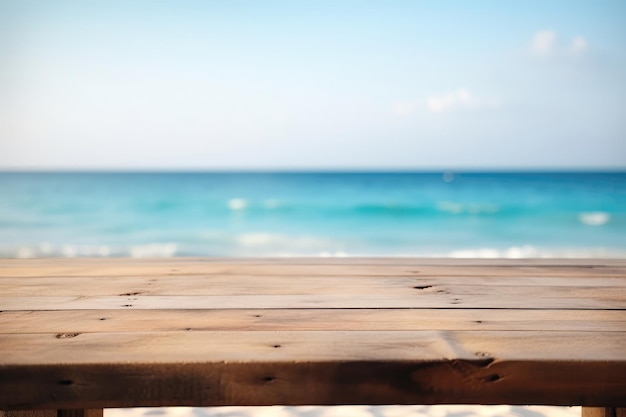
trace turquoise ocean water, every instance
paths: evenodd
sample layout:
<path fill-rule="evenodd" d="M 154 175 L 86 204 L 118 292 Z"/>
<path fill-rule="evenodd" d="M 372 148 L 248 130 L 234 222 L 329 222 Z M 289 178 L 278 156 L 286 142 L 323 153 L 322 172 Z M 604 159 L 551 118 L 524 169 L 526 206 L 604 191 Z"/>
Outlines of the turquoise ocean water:
<path fill-rule="evenodd" d="M 626 257 L 626 173 L 401 173 L 0 173 L 0 257 L 153 256 L 427 256 L 483 257 L 595 256 Z"/>

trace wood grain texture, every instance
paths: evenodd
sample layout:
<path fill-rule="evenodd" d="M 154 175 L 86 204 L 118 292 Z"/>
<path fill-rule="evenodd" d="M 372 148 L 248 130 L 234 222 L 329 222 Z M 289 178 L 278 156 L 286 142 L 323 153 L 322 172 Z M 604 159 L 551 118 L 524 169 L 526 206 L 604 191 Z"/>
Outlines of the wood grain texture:
<path fill-rule="evenodd" d="M 103 417 L 103 408 L 98 408 L 96 409 L 63 409 L 57 410 L 57 417 Z"/>
<path fill-rule="evenodd" d="M 149 309 L 169 310 L 174 309 L 279 309 L 342 308 L 365 309 L 400 308 L 406 309 L 425 308 L 526 309 L 549 309 L 622 310 L 626 309 L 626 292 L 620 288 L 607 287 L 599 288 L 569 289 L 542 287 L 540 291 L 526 287 L 491 287 L 483 286 L 463 291 L 426 292 L 410 288 L 405 290 L 403 294 L 391 294 L 363 291 L 352 294 L 308 294 L 303 290 L 298 294 L 287 295 L 265 294 L 258 295 L 246 294 L 241 295 L 147 296 L 133 294 L 120 296 L 37 296 L 5 297 L 0 300 L 0 310 L 5 311 L 34 310 Z M 286 283 L 282 285 L 298 285 Z"/>
<path fill-rule="evenodd" d="M 171 363 L 158 366 L 147 363 L 90 366 L 80 365 L 70 367 L 60 365 L 30 368 L 39 378 L 35 379 L 22 367 L 11 367 L 3 372 L 14 380 L 9 386 L 0 379 L 0 389 L 8 389 L 13 394 L 8 405 L 17 408 L 29 408 L 35 406 L 70 406 L 79 403 L 89 407 L 107 406 L 126 407 L 142 405 L 148 406 L 179 405 L 184 406 L 257 405 L 418 404 L 530 404 L 568 405 L 573 402 L 589 406 L 624 402 L 622 369 L 615 369 L 607 363 L 576 365 L 582 376 L 596 371 L 607 373 L 606 381 L 573 380 L 563 363 L 527 363 L 522 367 L 518 364 L 505 362 L 488 365 L 488 361 L 466 361 L 457 359 L 433 362 L 389 361 L 310 362 L 200 363 L 191 364 Z M 101 381 L 110 381 L 105 386 Z"/>
<path fill-rule="evenodd" d="M 626 330 L 626 312 L 619 310 L 507 310 L 463 309 L 262 309 L 247 309 L 229 310 L 208 309 L 204 310 L 69 310 L 47 311 L 5 311 L 0 314 L 0 327 L 4 333 L 75 333 L 136 332 L 138 328 L 145 332 L 190 331 L 229 331 L 256 330 L 260 331 L 373 330 L 457 330 L 480 331 L 506 330 L 511 331 L 557 331 L 620 332 Z"/>
<path fill-rule="evenodd" d="M 57 410 L 48 409 L 50 410 L 0 410 L 0 417 L 57 417 Z"/>
<path fill-rule="evenodd" d="M 572 292 L 579 292 L 584 296 L 603 292 L 605 288 L 626 290 L 626 284 L 623 279 L 615 277 L 499 277 L 460 277 L 364 276 L 300 276 L 288 286 L 284 286 L 285 276 L 247 276 L 229 275 L 163 276 L 155 275 L 150 277 L 128 276 L 96 277 L 0 277 L 0 293 L 7 296 L 77 296 L 88 294 L 95 296 L 117 296 L 126 294 L 145 295 L 256 295 L 335 294 L 354 294 L 360 292 L 399 295 L 413 293 L 412 289 L 422 289 L 424 294 L 451 293 L 462 294 L 483 291 L 487 288 L 496 287 L 512 287 L 494 289 L 505 294 L 535 291 L 537 287 L 545 287 L 546 291 L 555 292 L 567 296 Z"/>
<path fill-rule="evenodd" d="M 2 364 L 7 366 L 24 365 L 85 364 L 100 363 L 115 364 L 127 361 L 157 363 L 180 362 L 253 362 L 267 360 L 282 362 L 304 362 L 370 360 L 400 361 L 407 360 L 437 361 L 452 358 L 472 360 L 477 358 L 512 361 L 556 361 L 573 362 L 613 362 L 616 367 L 626 366 L 626 354 L 623 343 L 626 332 L 532 332 L 510 331 L 477 332 L 465 331 L 223 331 L 201 332 L 190 331 L 172 332 L 137 332 L 131 333 L 91 333 L 9 334 L 0 336 L 3 356 Z"/>
<path fill-rule="evenodd" d="M 301 276 L 407 276 L 505 276 L 564 277 L 622 277 L 626 270 L 626 263 L 622 260 L 572 260 L 568 259 L 550 260 L 510 260 L 414 259 L 393 258 L 383 259 L 361 258 L 336 260 L 315 258 L 262 260 L 254 259 L 248 260 L 175 258 L 150 260 L 116 259 L 114 263 L 107 259 L 73 259 L 71 263 L 64 259 L 17 260 L 4 260 L 0 266 L 0 277 L 58 277 L 119 276 L 190 275 L 208 275 Z"/>
<path fill-rule="evenodd" d="M 103 407 L 174 405 L 434 404 L 439 403 L 496 404 L 539 404 L 626 407 L 626 260 L 473 260 L 401 259 L 178 259 L 166 260 L 100 259 L 0 260 L 0 409 L 99 409 Z"/>
<path fill-rule="evenodd" d="M 65 409 L 55 410 L 51 409 L 41 410 L 10 410 L 6 411 L 0 410 L 0 417 L 103 417 L 103 409 L 99 408 L 100 409 Z"/>

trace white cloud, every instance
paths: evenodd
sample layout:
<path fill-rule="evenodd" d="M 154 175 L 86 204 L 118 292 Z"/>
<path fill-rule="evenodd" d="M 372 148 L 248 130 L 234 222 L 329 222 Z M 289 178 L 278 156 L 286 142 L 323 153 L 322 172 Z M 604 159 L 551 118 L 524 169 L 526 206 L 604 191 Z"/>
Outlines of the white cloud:
<path fill-rule="evenodd" d="M 475 96 L 466 88 L 460 88 L 455 91 L 439 95 L 434 95 L 427 98 L 426 103 L 426 107 L 432 112 L 437 113 L 457 109 L 477 109 L 499 107 L 500 105 L 500 100 L 496 98 L 479 98 Z"/>
<path fill-rule="evenodd" d="M 464 103 L 470 103 L 474 101 L 469 91 L 465 89 L 461 88 L 463 89 L 459 89 L 456 93 L 456 97 L 459 102 Z"/>
<path fill-rule="evenodd" d="M 414 112 L 417 108 L 417 102 L 414 100 L 396 100 L 392 105 L 392 109 L 393 113 L 399 116 L 406 116 Z"/>
<path fill-rule="evenodd" d="M 588 49 L 588 40 L 582 36 L 576 36 L 568 43 L 562 42 L 556 32 L 552 30 L 540 30 L 533 35 L 530 42 L 530 51 L 534 56 L 545 58 L 559 55 L 572 54 L 580 55 Z"/>
<path fill-rule="evenodd" d="M 450 110 L 456 107 L 471 105 L 474 101 L 470 92 L 466 88 L 461 88 L 456 91 L 437 96 L 428 97 L 426 103 L 429 110 L 433 112 L 441 112 Z"/>
<path fill-rule="evenodd" d="M 572 41 L 570 45 L 570 51 L 575 54 L 579 54 L 584 52 L 586 51 L 588 47 L 588 43 L 586 39 L 581 36 L 577 36 L 572 39 Z"/>
<path fill-rule="evenodd" d="M 542 30 L 535 33 L 532 38 L 530 47 L 532 52 L 536 55 L 541 56 L 549 56 L 553 55 L 557 46 L 557 36 L 556 32 L 549 30 Z"/>

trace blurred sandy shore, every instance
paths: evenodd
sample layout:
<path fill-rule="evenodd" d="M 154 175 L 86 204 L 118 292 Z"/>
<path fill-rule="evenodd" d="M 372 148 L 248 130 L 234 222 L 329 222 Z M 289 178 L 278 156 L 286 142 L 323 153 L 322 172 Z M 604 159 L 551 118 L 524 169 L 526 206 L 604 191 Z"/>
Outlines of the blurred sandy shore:
<path fill-rule="evenodd" d="M 105 409 L 105 417 L 579 417 L 581 413 L 581 407 L 564 407 L 532 406 L 524 407 L 503 405 L 493 406 L 458 405 L 439 405 L 437 406 L 336 406 L 330 407 L 308 406 L 292 407 L 284 406 L 262 407 L 218 407 L 204 408 L 182 407 L 140 408 L 116 409 Z"/>

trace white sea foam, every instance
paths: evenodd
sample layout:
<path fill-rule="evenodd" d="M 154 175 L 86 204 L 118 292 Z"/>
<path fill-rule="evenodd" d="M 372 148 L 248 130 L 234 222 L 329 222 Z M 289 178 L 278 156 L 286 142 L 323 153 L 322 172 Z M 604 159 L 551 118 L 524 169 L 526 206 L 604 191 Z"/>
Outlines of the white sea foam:
<path fill-rule="evenodd" d="M 609 213 L 598 211 L 600 212 L 584 212 L 579 214 L 579 219 L 583 224 L 591 226 L 601 226 L 606 224 L 612 219 Z"/>
<path fill-rule="evenodd" d="M 409 251 L 385 252 L 363 249 L 359 251 L 347 250 L 342 242 L 307 235 L 295 236 L 262 232 L 241 234 L 233 236 L 216 232 L 207 232 L 202 236 L 209 241 L 211 246 L 220 248 L 219 252 L 190 251 L 195 256 L 223 256 L 298 257 L 307 256 L 327 258 L 350 257 L 374 257 L 379 256 L 396 257 L 451 258 L 507 258 L 511 259 L 534 258 L 626 258 L 626 250 L 613 248 L 599 247 L 575 248 L 546 248 L 527 245 L 502 248 L 491 247 L 473 248 L 462 248 L 436 252 L 425 249 Z M 40 245 L 0 248 L 0 258 L 77 257 L 88 257 L 129 256 L 135 258 L 164 257 L 180 256 L 179 244 L 170 242 L 138 245 L 129 247 L 91 246 L 61 245 L 46 247 L 46 254 L 42 251 Z"/>
<path fill-rule="evenodd" d="M 246 208 L 248 204 L 246 199 L 241 198 L 233 198 L 228 201 L 228 205 L 229 209 L 234 210 L 232 211 L 242 210 Z"/>
<path fill-rule="evenodd" d="M 498 212 L 500 208 L 497 204 L 489 204 L 467 203 L 460 203 L 448 201 L 444 201 L 437 203 L 437 209 L 441 211 L 450 213 L 455 214 L 490 214 Z"/>
<path fill-rule="evenodd" d="M 39 244 L 31 246 L 22 246 L 12 251 L 9 248 L 8 252 L 0 251 L 0 257 L 31 258 L 66 257 L 66 258 L 81 257 L 106 257 L 111 255 L 112 251 L 110 247 L 106 245 L 83 245 L 79 246 L 71 244 L 54 245 L 47 242 L 43 242 Z"/>
<path fill-rule="evenodd" d="M 289 240 L 290 244 L 265 246 L 258 241 L 246 248 L 238 248 L 235 256 L 257 256 L 282 257 L 286 258 L 307 256 L 325 258 L 338 258 L 351 257 L 355 258 L 368 257 L 376 257 L 405 258 L 409 257 L 418 258 L 464 258 L 468 259 L 475 258 L 489 259 L 498 258 L 517 259 L 540 258 L 569 258 L 573 259 L 588 258 L 617 258 L 626 259 L 626 251 L 607 248 L 548 249 L 529 246 L 515 246 L 507 248 L 472 248 L 435 252 L 426 250 L 406 251 L 391 253 L 387 252 L 383 253 L 372 251 L 352 251 L 340 249 L 335 250 L 326 248 L 315 251 L 313 247 L 298 246 L 295 240 Z M 319 247 L 323 247 L 322 242 L 315 242 Z M 334 246 L 342 246 L 335 241 Z"/>
<path fill-rule="evenodd" d="M 540 248 L 527 245 L 525 246 L 515 246 L 507 248 L 478 248 L 454 250 L 446 253 L 438 254 L 419 254 L 415 256 L 436 257 L 465 258 L 508 258 L 512 259 L 529 258 L 626 258 L 626 251 L 606 248 Z"/>
<path fill-rule="evenodd" d="M 99 247 L 97 252 L 99 256 L 101 256 L 105 257 L 110 255 L 111 254 L 111 250 L 108 246 L 104 245 Z"/>
<path fill-rule="evenodd" d="M 232 255 L 237 256 L 275 256 L 284 257 L 307 256 L 321 256 L 321 254 L 341 254 L 343 249 L 342 244 L 339 242 L 314 236 L 304 235 L 292 235 L 264 232 L 258 232 L 254 233 L 246 233 L 235 236 L 232 241 L 236 246 Z"/>
<path fill-rule="evenodd" d="M 28 247 L 22 247 L 17 250 L 16 257 L 25 259 L 29 258 L 33 258 L 35 256 L 35 252 L 32 248 Z"/>
<path fill-rule="evenodd" d="M 54 248 L 53 245 L 48 242 L 41 242 L 39 245 L 39 252 L 43 255 L 47 255 L 52 253 Z"/>
<path fill-rule="evenodd" d="M 71 245 L 63 245 L 61 249 L 61 255 L 67 258 L 72 258 L 77 256 L 78 252 L 77 248 L 75 246 Z"/>
<path fill-rule="evenodd" d="M 347 257 L 349 256 L 346 252 L 342 251 L 337 251 L 333 252 L 329 251 L 321 251 L 323 252 L 319 252 L 318 255 L 320 257 L 328 258 L 329 257 Z"/>
<path fill-rule="evenodd" d="M 155 243 L 153 244 L 137 245 L 130 247 L 130 256 L 133 258 L 164 257 L 172 257 L 177 253 L 178 249 L 178 245 L 175 243 Z"/>
<path fill-rule="evenodd" d="M 512 259 L 527 258 L 550 257 L 554 252 L 541 249 L 527 245 L 522 246 L 515 246 L 503 249 L 489 248 L 465 249 L 451 251 L 445 256 L 455 258 L 508 258 Z"/>
<path fill-rule="evenodd" d="M 268 233 L 245 233 L 247 234 L 242 234 L 236 237 L 236 242 L 241 245 L 246 246 L 261 246 L 274 244 L 279 243 L 285 243 L 285 241 L 289 239 L 289 237 L 276 234 Z"/>

